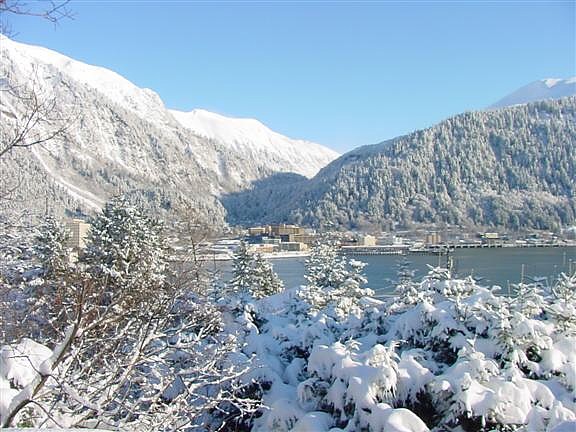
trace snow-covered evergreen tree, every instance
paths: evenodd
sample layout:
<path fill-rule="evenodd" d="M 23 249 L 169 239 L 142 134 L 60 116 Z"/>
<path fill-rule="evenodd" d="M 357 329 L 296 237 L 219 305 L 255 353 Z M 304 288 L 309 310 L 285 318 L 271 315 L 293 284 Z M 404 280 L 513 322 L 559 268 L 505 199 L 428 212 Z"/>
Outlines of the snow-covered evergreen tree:
<path fill-rule="evenodd" d="M 243 240 L 236 249 L 233 256 L 233 275 L 226 289 L 227 293 L 238 295 L 246 295 L 250 292 L 254 283 L 253 264 L 253 255 L 248 250 L 247 245 Z"/>
<path fill-rule="evenodd" d="M 45 217 L 38 226 L 32 229 L 28 245 L 17 253 L 21 256 L 10 265 L 12 270 L 6 285 L 7 292 L 3 296 L 3 307 L 6 311 L 7 319 L 3 327 L 8 340 L 23 336 L 32 337 L 38 342 L 46 342 L 57 336 L 62 336 L 72 296 L 78 279 L 75 270 L 75 265 L 71 262 L 67 241 L 70 236 L 69 229 L 52 215 Z"/>
<path fill-rule="evenodd" d="M 161 234 L 162 228 L 161 224 L 144 215 L 142 211 L 122 197 L 116 197 L 107 203 L 102 211 L 92 222 L 86 251 L 82 259 L 92 280 L 98 287 L 102 296 L 107 297 L 107 302 L 129 308 L 133 305 L 153 303 L 158 300 L 161 293 L 165 286 L 167 263 L 166 246 Z"/>
<path fill-rule="evenodd" d="M 254 298 L 258 299 L 279 293 L 283 290 L 283 283 L 273 269 L 271 264 L 259 253 L 255 253 L 253 259 L 253 276 L 254 282 L 251 288 L 251 293 Z"/>
<path fill-rule="evenodd" d="M 576 336 L 576 272 L 571 275 L 561 274 L 556 282 L 552 285 L 552 296 L 551 300 L 546 307 L 546 311 L 555 319 L 560 330 L 572 336 Z"/>
<path fill-rule="evenodd" d="M 409 307 L 423 300 L 422 297 L 419 285 L 415 279 L 415 271 L 410 267 L 410 263 L 404 256 L 398 264 L 397 275 L 397 280 L 395 286 L 395 292 L 398 296 L 398 304 L 404 304 Z"/>
<path fill-rule="evenodd" d="M 71 234 L 65 225 L 53 216 L 47 216 L 42 223 L 37 231 L 35 241 L 35 254 L 38 258 L 46 276 L 58 274 L 66 271 L 68 267 L 70 259 L 69 250 L 67 243 L 70 238 Z"/>
<path fill-rule="evenodd" d="M 230 295 L 234 295 L 246 298 L 248 296 L 257 299 L 272 295 L 280 292 L 283 288 L 282 282 L 272 268 L 269 262 L 267 262 L 261 254 L 250 252 L 245 242 L 242 241 L 234 253 L 233 262 L 233 275 L 225 292 Z"/>
<path fill-rule="evenodd" d="M 346 263 L 344 258 L 338 255 L 338 248 L 336 243 L 328 241 L 316 245 L 312 248 L 310 256 L 306 261 L 306 273 L 305 278 L 309 285 L 324 289 L 334 288 L 340 286 L 345 280 L 347 275 L 346 268 Z"/>
<path fill-rule="evenodd" d="M 308 303 L 312 311 L 319 310 L 327 306 L 333 299 L 332 292 L 343 284 L 347 276 L 345 259 L 338 255 L 338 250 L 335 242 L 323 242 L 315 245 L 312 249 L 310 255 L 305 263 L 306 272 L 305 277 L 307 285 L 301 289 L 299 293 L 300 297 Z"/>
<path fill-rule="evenodd" d="M 338 246 L 332 242 L 317 244 L 312 250 L 310 256 L 306 262 L 306 273 L 305 277 L 308 282 L 306 286 L 301 288 L 299 292 L 300 297 L 307 302 L 313 312 L 319 310 L 331 304 L 336 308 L 336 313 L 349 313 L 359 299 L 373 294 L 372 291 L 362 287 L 367 281 L 362 273 L 366 263 L 355 260 L 349 260 L 338 254 Z"/>

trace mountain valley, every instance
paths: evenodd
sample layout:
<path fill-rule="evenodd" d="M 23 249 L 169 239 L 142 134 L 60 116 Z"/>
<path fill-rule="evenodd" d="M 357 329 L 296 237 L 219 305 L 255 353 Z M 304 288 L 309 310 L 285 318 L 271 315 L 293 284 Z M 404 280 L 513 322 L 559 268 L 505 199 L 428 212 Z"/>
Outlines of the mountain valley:
<path fill-rule="evenodd" d="M 10 142 L 25 130 L 23 147 L 6 153 L 0 160 L 6 209 L 21 211 L 78 214 L 95 213 L 111 195 L 127 194 L 162 216 L 192 212 L 204 221 L 214 225 L 288 222 L 319 227 L 345 227 L 355 229 L 378 229 L 417 224 L 437 224 L 552 229 L 576 221 L 576 97 L 572 95 L 575 79 L 537 81 L 502 99 L 488 110 L 457 115 L 429 128 L 377 144 L 360 147 L 342 155 L 315 143 L 287 138 L 254 119 L 234 119 L 199 109 L 188 112 L 167 109 L 158 95 L 149 89 L 141 89 L 110 70 L 78 62 L 48 49 L 20 44 L 2 36 L 0 47 L 5 90 L 0 105 L 3 120 L 0 129 L 1 143 Z M 26 142 L 49 136 L 55 129 L 60 133 L 42 144 L 27 147 Z M 541 102 L 522 103 L 538 98 L 552 98 Z"/>

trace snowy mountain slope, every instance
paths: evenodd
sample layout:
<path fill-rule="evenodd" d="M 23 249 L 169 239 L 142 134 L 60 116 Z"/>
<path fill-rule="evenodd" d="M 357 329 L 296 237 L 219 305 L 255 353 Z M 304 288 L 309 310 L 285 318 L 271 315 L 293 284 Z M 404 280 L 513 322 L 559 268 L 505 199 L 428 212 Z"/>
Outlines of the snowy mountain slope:
<path fill-rule="evenodd" d="M 257 120 L 253 119 L 230 118 L 204 110 L 198 109 L 187 113 L 174 110 L 169 110 L 179 122 L 197 135 L 215 140 L 221 143 L 231 150 L 246 153 L 252 156 L 266 159 L 269 163 L 272 170 L 286 172 L 285 163 L 290 165 L 292 171 L 311 177 L 318 173 L 318 168 L 337 158 L 337 153 L 323 146 L 307 141 L 291 139 L 273 131 Z"/>
<path fill-rule="evenodd" d="M 54 80 L 60 75 L 65 75 L 86 86 L 96 90 L 104 95 L 112 101 L 141 115 L 157 121 L 168 116 L 159 96 L 151 90 L 139 88 L 118 74 L 108 69 L 83 63 L 72 59 L 59 53 L 43 47 L 31 45 L 27 45 L 13 41 L 0 34 L 0 44 L 3 54 L 8 52 L 13 62 L 18 64 L 21 72 L 31 77 L 35 77 L 40 85 L 45 80 Z"/>
<path fill-rule="evenodd" d="M 490 108 L 498 108 L 549 99 L 556 99 L 568 96 L 576 95 L 576 77 L 565 79 L 550 78 L 539 80 L 526 85 L 508 95 L 489 107 Z"/>
<path fill-rule="evenodd" d="M 27 187 L 18 189 L 21 202 L 36 196 L 53 196 L 57 208 L 92 208 L 114 194 L 131 191 L 146 200 L 157 200 L 162 207 L 168 209 L 179 203 L 191 202 L 211 219 L 223 220 L 224 210 L 217 199 L 220 195 L 247 187 L 253 182 L 278 172 L 290 172 L 311 176 L 337 156 L 335 152 L 314 144 L 291 140 L 271 131 L 256 121 L 239 121 L 203 112 L 202 119 L 207 123 L 195 122 L 196 129 L 181 125 L 180 115 L 167 110 L 158 95 L 147 89 L 141 89 L 112 71 L 84 64 L 47 49 L 18 43 L 4 37 L 0 41 L 0 74 L 4 85 L 9 84 L 22 89 L 32 89 L 40 101 L 57 101 L 49 116 L 53 121 L 36 124 L 33 133 L 46 136 L 61 124 L 67 125 L 65 135 L 29 152 L 22 148 L 0 161 L 3 173 L 14 174 L 5 178 L 34 173 L 36 181 L 25 181 Z M 22 120 L 32 109 L 26 101 L 5 92 L 0 100 L 1 119 L 0 132 L 2 140 L 8 140 L 12 133 L 22 126 Z M 218 119 L 219 135 L 202 133 L 214 127 L 213 117 Z M 258 127 L 245 127 L 245 122 Z M 257 136 L 250 141 L 252 132 Z"/>
<path fill-rule="evenodd" d="M 233 222 L 254 222 L 257 215 L 266 215 L 264 222 L 282 221 L 316 226 L 337 225 L 358 229 L 368 229 L 400 225 L 446 223 L 459 225 L 504 227 L 508 229 L 530 228 L 553 229 L 574 223 L 576 217 L 576 96 L 539 102 L 496 110 L 461 114 L 428 128 L 375 145 L 362 147 L 345 154 L 321 170 L 313 179 L 296 184 L 265 182 L 253 190 L 231 194 L 223 201 Z"/>

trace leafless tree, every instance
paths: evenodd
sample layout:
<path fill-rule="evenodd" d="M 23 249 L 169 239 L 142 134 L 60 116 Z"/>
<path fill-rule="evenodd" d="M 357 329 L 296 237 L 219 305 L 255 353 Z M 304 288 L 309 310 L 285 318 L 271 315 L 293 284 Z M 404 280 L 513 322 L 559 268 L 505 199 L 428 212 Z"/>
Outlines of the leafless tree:
<path fill-rule="evenodd" d="M 68 8 L 69 0 L 55 1 L 51 0 L 37 1 L 7 0 L 0 0 L 0 34 L 10 36 L 15 33 L 12 29 L 9 20 L 11 15 L 19 15 L 37 17 L 45 20 L 54 24 L 58 24 L 63 19 L 72 17 L 72 13 Z"/>
<path fill-rule="evenodd" d="M 0 113 L 5 121 L 11 124 L 10 130 L 3 132 L 0 144 L 0 158 L 15 148 L 27 148 L 38 144 L 42 144 L 63 136 L 71 125 L 72 117 L 67 115 L 62 115 L 58 108 L 56 98 L 45 95 L 33 85 L 16 84 L 12 82 L 9 76 L 4 76 L 0 91 L 0 99 L 5 102 L 0 103 Z M 14 105 L 9 104 L 14 101 Z"/>
<path fill-rule="evenodd" d="M 244 418 L 255 413 L 260 406 L 253 396 L 256 391 L 253 383 L 244 381 L 243 377 L 250 368 L 250 363 L 240 364 L 226 360 L 234 348 L 234 341 L 222 337 L 218 310 L 210 304 L 181 296 L 165 295 L 160 293 L 129 310 L 117 307 L 120 299 L 108 304 L 96 303 L 102 297 L 101 288 L 85 281 L 69 288 L 69 293 L 74 298 L 62 301 L 63 314 L 69 317 L 51 357 L 45 360 L 34 372 L 34 378 L 13 398 L 5 416 L 0 419 L 0 427 L 10 427 L 24 412 L 29 422 L 37 426 L 62 426 L 57 419 L 66 418 L 73 423 L 67 426 L 98 428 L 126 428 L 132 430 L 173 430 L 223 426 L 231 417 Z"/>
<path fill-rule="evenodd" d="M 41 91 L 34 73 L 26 83 L 17 82 L 8 70 L 5 59 L 3 59 L 0 71 L 0 112 L 3 122 L 10 124 L 9 131 L 4 132 L 0 142 L 0 158 L 15 148 L 29 147 L 47 142 L 63 135 L 71 123 L 71 117 L 58 114 L 56 98 Z M 21 15 L 41 18 L 55 24 L 59 23 L 63 18 L 71 18 L 72 14 L 67 7 L 69 0 L 59 1 L 36 1 L 0 0 L 0 34 L 11 37 L 14 33 L 10 26 L 10 16 Z"/>
<path fill-rule="evenodd" d="M 182 285 L 192 286 L 199 290 L 199 293 L 206 293 L 208 282 L 214 275 L 211 274 L 209 269 L 210 259 L 206 249 L 206 243 L 215 238 L 217 234 L 216 229 L 203 219 L 200 213 L 189 204 L 184 204 L 178 213 L 182 215 L 174 222 L 172 231 L 178 246 L 182 245 L 183 249 L 179 250 L 177 254 L 177 261 L 173 264 L 175 268 L 175 284 Z"/>

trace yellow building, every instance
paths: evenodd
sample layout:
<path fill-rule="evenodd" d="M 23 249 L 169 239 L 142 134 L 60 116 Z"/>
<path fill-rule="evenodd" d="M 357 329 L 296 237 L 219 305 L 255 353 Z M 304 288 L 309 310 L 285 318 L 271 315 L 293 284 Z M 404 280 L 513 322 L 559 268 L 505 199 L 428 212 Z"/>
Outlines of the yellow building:
<path fill-rule="evenodd" d="M 365 236 L 360 236 L 358 239 L 358 246 L 376 246 L 376 237 L 375 237 L 371 235 L 363 235 Z"/>
<path fill-rule="evenodd" d="M 278 225 L 271 225 L 269 234 L 276 236 L 304 234 L 304 228 L 294 225 L 280 224 Z"/>
<path fill-rule="evenodd" d="M 299 252 L 308 250 L 308 246 L 306 244 L 298 242 L 283 242 L 279 244 L 281 252 L 282 251 Z"/>
<path fill-rule="evenodd" d="M 67 227 L 70 231 L 71 235 L 66 245 L 71 248 L 76 250 L 80 250 L 85 248 L 88 234 L 90 228 L 90 224 L 81 219 L 73 219 L 67 223 Z"/>
<path fill-rule="evenodd" d="M 427 232 L 425 239 L 425 243 L 428 245 L 434 245 L 441 244 L 442 242 L 442 236 L 437 232 L 429 232 L 428 234 Z"/>
<path fill-rule="evenodd" d="M 253 244 L 248 247 L 248 251 L 255 253 L 273 253 L 278 251 L 279 249 L 279 245 L 275 244 Z"/>
<path fill-rule="evenodd" d="M 267 230 L 267 228 L 265 227 L 251 227 L 253 228 L 248 228 L 248 234 L 251 236 L 257 236 L 261 235 L 266 234 Z"/>
<path fill-rule="evenodd" d="M 318 237 L 314 234 L 307 233 L 304 233 L 300 234 L 296 234 L 292 236 L 292 241 L 308 244 L 306 245 L 312 245 L 316 242 L 317 238 Z"/>

